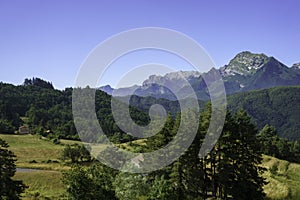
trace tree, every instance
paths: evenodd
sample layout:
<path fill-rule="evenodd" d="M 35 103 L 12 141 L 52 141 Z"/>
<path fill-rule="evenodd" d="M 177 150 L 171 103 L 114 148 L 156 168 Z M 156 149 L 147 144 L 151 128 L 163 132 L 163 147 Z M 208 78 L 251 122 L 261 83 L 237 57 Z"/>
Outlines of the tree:
<path fill-rule="evenodd" d="M 256 200 L 263 199 L 265 195 L 263 191 L 263 187 L 266 182 L 262 176 L 262 172 L 266 170 L 263 167 L 259 166 L 262 161 L 262 155 L 259 143 L 257 137 L 257 131 L 255 126 L 251 123 L 251 119 L 244 110 L 240 110 L 235 114 L 233 119 L 234 125 L 232 128 L 232 144 L 231 148 L 235 150 L 235 158 L 232 163 L 233 170 L 234 174 L 232 174 L 233 180 L 229 193 L 234 199 L 243 199 L 247 200 L 258 199 Z"/>
<path fill-rule="evenodd" d="M 0 133 L 14 133 L 14 127 L 12 125 L 9 121 L 4 119 L 0 119 Z"/>
<path fill-rule="evenodd" d="M 289 161 L 294 162 L 299 162 L 299 149 L 300 149 L 298 141 L 292 142 L 291 142 L 286 139 L 279 137 L 277 134 L 276 128 L 272 126 L 266 125 L 260 132 L 258 135 L 258 138 L 261 144 L 261 148 L 263 153 L 267 155 L 268 155 Z"/>
<path fill-rule="evenodd" d="M 262 160 L 261 148 L 256 135 L 257 133 L 256 127 L 251 122 L 251 118 L 247 115 L 245 111 L 240 111 L 232 116 L 230 112 L 227 113 L 226 120 L 222 132 L 218 141 L 210 152 L 201 160 L 204 173 L 203 177 L 204 183 L 202 189 L 203 198 L 233 199 L 264 199 L 263 187 L 265 182 L 261 175 L 264 170 L 260 165 Z M 208 111 L 202 114 L 200 125 L 200 131 L 205 131 L 208 126 L 210 116 Z"/>
<path fill-rule="evenodd" d="M 75 144 L 71 145 L 67 145 L 64 149 L 62 153 L 62 158 L 63 160 L 67 160 L 70 159 L 72 163 L 76 163 L 86 161 L 88 162 L 91 161 L 91 157 L 90 152 L 83 144 L 79 145 L 80 144 Z"/>
<path fill-rule="evenodd" d="M 16 171 L 16 167 L 15 162 L 16 161 L 15 156 L 12 152 L 8 150 L 9 145 L 4 141 L 5 140 L 0 139 L 0 199 L 4 199 L 13 200 L 20 199 L 20 194 L 24 191 L 26 187 L 23 183 L 22 181 L 16 180 L 11 180 L 14 175 Z"/>
<path fill-rule="evenodd" d="M 69 198 L 74 200 L 81 199 L 91 200 L 100 199 L 107 199 L 114 200 L 116 199 L 114 189 L 112 185 L 112 181 L 115 177 L 116 171 L 103 165 L 99 163 L 95 163 L 90 166 L 91 167 L 85 168 L 78 165 L 74 166 L 68 171 L 63 174 L 63 182 L 66 186 Z"/>
<path fill-rule="evenodd" d="M 93 197 L 92 192 L 94 188 L 91 185 L 92 181 L 90 177 L 88 177 L 86 172 L 84 168 L 79 166 L 75 166 L 77 167 L 72 167 L 69 171 L 64 173 L 63 176 L 63 182 L 67 189 L 67 193 L 68 193 L 70 199 L 75 199 L 73 200 L 80 199 L 88 199 L 86 200 L 93 199 Z"/>
<path fill-rule="evenodd" d="M 135 174 L 125 173 L 122 172 L 117 175 L 115 179 L 114 184 L 116 195 L 120 200 L 138 200 L 144 198 L 148 195 L 150 187 L 147 183 L 147 177 L 143 175 L 139 174 Z"/>
<path fill-rule="evenodd" d="M 173 189 L 171 185 L 171 181 L 166 179 L 164 176 L 164 175 L 160 176 L 156 176 L 150 189 L 151 189 L 149 194 L 147 195 L 150 200 L 155 200 L 159 199 L 160 200 L 164 200 L 175 199 L 175 195 L 173 191 Z"/>
<path fill-rule="evenodd" d="M 258 137 L 258 139 L 261 144 L 261 147 L 262 151 L 264 154 L 276 157 L 278 157 L 279 152 L 275 142 L 273 141 L 276 141 L 277 132 L 275 128 L 275 127 L 267 125 L 259 132 Z"/>

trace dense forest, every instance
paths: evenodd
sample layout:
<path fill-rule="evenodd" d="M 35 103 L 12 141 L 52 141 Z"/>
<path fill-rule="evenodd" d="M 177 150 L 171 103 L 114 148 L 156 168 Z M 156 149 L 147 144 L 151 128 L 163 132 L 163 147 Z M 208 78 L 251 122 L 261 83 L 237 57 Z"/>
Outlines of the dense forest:
<path fill-rule="evenodd" d="M 31 79 L 26 79 L 23 85 L 17 86 L 0 82 L 0 133 L 14 133 L 22 125 L 28 125 L 31 132 L 45 136 L 69 139 L 79 139 L 74 125 L 72 111 L 72 88 L 67 88 L 62 91 L 54 89 L 51 83 L 45 81 L 38 78 Z M 130 137 L 121 130 L 118 127 L 115 123 L 111 111 L 111 97 L 102 91 L 96 90 L 95 107 L 99 122 L 105 134 L 114 142 L 122 142 L 129 141 Z M 130 106 L 130 114 L 135 121 L 140 124 L 148 124 L 149 116 L 142 112 Z"/>
<path fill-rule="evenodd" d="M 245 109 L 249 115 L 253 118 L 254 122 L 258 127 L 260 129 L 264 127 L 267 124 L 274 126 L 277 130 L 280 136 L 291 140 L 295 140 L 300 141 L 300 125 L 299 116 L 300 106 L 298 102 L 300 101 L 300 86 L 291 86 L 289 87 L 276 87 L 268 89 L 253 91 L 232 95 L 227 98 L 228 102 L 228 106 L 229 110 L 236 111 L 240 108 Z"/>
<path fill-rule="evenodd" d="M 211 104 L 199 101 L 201 110 L 197 133 L 188 149 L 170 165 L 149 173 L 133 174 L 126 172 L 121 172 L 104 165 L 90 156 L 82 145 L 66 146 L 63 155 L 66 159 L 70 158 L 75 165 L 62 176 L 70 199 L 196 199 L 264 199 L 263 186 L 267 183 L 261 174 L 267 169 L 261 167 L 262 154 L 269 155 L 294 162 L 300 162 L 300 146 L 296 138 L 290 137 L 297 134 L 286 127 L 289 132 L 285 136 L 296 141 L 292 141 L 279 136 L 277 126 L 294 122 L 297 109 L 291 104 L 299 98 L 299 87 L 281 87 L 232 95 L 228 99 L 230 111 L 227 112 L 225 123 L 219 139 L 208 154 L 199 157 L 199 152 L 209 126 L 211 115 Z M 69 139 L 79 139 L 73 120 L 72 109 L 72 88 L 67 88 L 62 91 L 54 89 L 51 83 L 38 78 L 24 80 L 24 84 L 19 86 L 4 83 L 0 83 L 0 132 L 9 134 L 17 132 L 19 127 L 23 125 L 29 126 L 31 132 L 48 138 L 54 141 L 62 138 Z M 148 113 L 150 106 L 156 103 L 162 104 L 169 113 L 163 127 L 156 135 L 140 140 L 123 132 L 114 121 L 111 108 L 111 96 L 96 89 L 95 98 L 95 110 L 101 127 L 112 143 L 118 144 L 120 148 L 137 153 L 145 153 L 158 150 L 170 143 L 176 135 L 181 122 L 180 119 L 184 113 L 191 117 L 197 113 L 187 110 L 178 113 L 178 102 L 161 99 L 147 98 L 133 96 L 130 101 L 130 115 L 137 124 L 147 125 L 150 120 Z M 118 160 L 120 166 L 126 171 L 126 167 L 133 168 L 142 168 L 148 165 L 157 165 L 165 158 L 161 157 L 128 165 L 127 160 Z M 112 159 L 118 159 L 110 154 L 111 148 L 106 148 L 97 156 Z M 189 135 L 192 130 L 185 129 L 185 135 Z M 180 149 L 181 145 L 175 146 L 174 151 Z M 262 122 L 263 113 L 266 120 Z M 183 134 L 181 140 L 187 139 Z M 117 101 L 121 105 L 125 102 Z M 92 90 L 90 87 L 83 90 Z M 283 120 L 278 122 L 274 119 Z"/>

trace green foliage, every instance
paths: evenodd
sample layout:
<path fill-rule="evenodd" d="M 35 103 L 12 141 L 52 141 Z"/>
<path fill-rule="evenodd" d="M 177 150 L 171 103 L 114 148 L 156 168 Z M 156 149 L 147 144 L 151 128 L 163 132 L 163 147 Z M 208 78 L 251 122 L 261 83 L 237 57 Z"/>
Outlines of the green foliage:
<path fill-rule="evenodd" d="M 258 136 L 261 146 L 262 151 L 264 154 L 272 156 L 277 158 L 282 159 L 293 162 L 300 162 L 300 156 L 299 152 L 300 148 L 298 141 L 292 142 L 291 142 L 286 139 L 278 137 L 277 133 L 276 128 L 272 127 L 273 126 L 266 125 L 260 132 Z"/>
<path fill-rule="evenodd" d="M 158 200 L 156 199 L 165 200 L 173 199 L 176 197 L 175 194 L 174 192 L 173 194 L 173 189 L 171 185 L 172 183 L 170 180 L 166 179 L 164 175 L 160 175 L 162 176 L 156 176 L 154 180 L 153 181 L 152 185 L 150 188 L 150 192 L 151 193 L 147 194 L 149 200 Z"/>
<path fill-rule="evenodd" d="M 88 148 L 83 145 L 76 144 L 72 144 L 74 145 L 66 145 L 66 146 L 63 150 L 62 154 L 62 158 L 63 160 L 67 160 L 70 159 L 72 163 L 76 163 L 85 161 L 87 162 L 91 161 L 90 149 L 86 149 Z"/>
<path fill-rule="evenodd" d="M 119 173 L 116 177 L 114 183 L 116 195 L 120 200 L 137 200 L 142 199 L 142 198 L 147 196 L 150 190 L 149 191 L 150 187 L 148 183 L 147 185 L 147 178 L 144 176 L 139 174 Z"/>
<path fill-rule="evenodd" d="M 0 119 L 0 132 L 3 133 L 14 133 L 15 128 L 13 126 L 8 120 L 4 119 Z"/>
<path fill-rule="evenodd" d="M 266 124 L 273 126 L 277 129 L 279 136 L 286 138 L 290 140 L 296 140 L 300 141 L 299 131 L 300 129 L 299 113 L 300 107 L 299 103 L 300 99 L 300 87 L 297 86 L 293 87 L 278 87 L 267 89 L 236 94 L 232 95 L 228 97 L 228 108 L 234 112 L 235 112 L 240 108 L 246 110 L 248 114 L 252 117 L 254 123 L 257 125 L 258 129 L 262 129 Z"/>
<path fill-rule="evenodd" d="M 260 166 L 262 159 L 262 152 L 258 141 L 256 128 L 251 122 L 251 118 L 247 115 L 245 111 L 240 111 L 233 115 L 228 113 L 223 131 L 218 141 L 211 151 L 205 156 L 199 159 L 199 151 L 210 122 L 211 105 L 208 104 L 206 110 L 201 113 L 201 117 L 199 131 L 191 145 L 179 159 L 169 166 L 157 171 L 153 172 L 142 178 L 147 178 L 148 185 L 156 185 L 157 189 L 151 192 L 146 197 L 155 199 L 159 195 L 164 196 L 161 198 L 178 199 L 202 199 L 213 198 L 226 199 L 230 198 L 237 199 L 264 199 L 263 187 L 266 183 L 262 175 L 265 169 Z M 170 141 L 171 137 L 178 129 L 179 116 L 175 120 L 169 117 L 164 128 L 155 136 L 149 138 L 145 141 L 147 150 L 155 150 L 165 145 Z M 144 195 L 133 191 L 139 186 L 132 185 L 132 188 L 126 188 L 128 195 L 133 194 L 130 198 L 142 197 Z M 190 134 L 187 128 L 185 135 Z M 151 160 L 152 163 L 157 161 Z"/>
<path fill-rule="evenodd" d="M 0 199 L 6 199 L 10 200 L 20 199 L 20 194 L 25 190 L 25 186 L 22 181 L 17 180 L 13 180 L 12 178 L 15 174 L 16 170 L 15 161 L 15 156 L 12 152 L 8 150 L 8 145 L 4 140 L 0 139 Z"/>
<path fill-rule="evenodd" d="M 227 102 L 229 110 L 234 113 L 243 108 L 252 118 L 254 124 L 257 125 L 258 129 L 262 129 L 267 124 L 274 126 L 277 130 L 279 136 L 292 140 L 296 140 L 300 141 L 299 133 L 300 127 L 300 123 L 298 119 L 300 107 L 299 103 L 300 99 L 300 86 L 288 86 L 284 87 L 276 87 L 268 89 L 259 90 L 239 93 L 228 96 Z M 131 99 L 131 105 L 147 112 L 153 103 L 157 103 L 163 105 L 166 110 L 174 116 L 178 112 L 180 108 L 177 101 L 169 101 L 162 99 L 155 99 L 151 97 L 147 97 L 143 98 L 134 96 Z M 199 101 L 200 108 L 204 108 L 204 102 Z M 224 82 L 225 86 L 230 83 Z"/>
<path fill-rule="evenodd" d="M 116 199 L 114 189 L 113 191 L 112 182 L 116 172 L 109 168 L 98 163 L 96 163 L 91 166 L 87 168 L 84 168 L 78 165 L 72 167 L 72 169 L 67 172 L 63 173 L 63 182 L 66 188 L 70 199 L 85 199 L 89 200 L 100 199 L 108 199 L 112 200 Z"/>
<path fill-rule="evenodd" d="M 73 120 L 72 107 L 72 88 L 67 88 L 62 91 L 54 89 L 51 83 L 42 80 L 38 78 L 26 79 L 23 85 L 19 86 L 15 86 L 10 84 L 0 83 L 0 91 L 1 95 L 0 100 L 0 131 L 3 133 L 12 133 L 17 130 L 24 122 L 20 119 L 26 117 L 26 124 L 29 125 L 31 132 L 39 134 L 45 137 L 49 137 L 49 133 L 56 135 L 58 139 L 62 138 L 67 139 L 79 139 Z M 113 118 L 111 108 L 111 96 L 99 90 L 93 90 L 95 93 L 95 104 L 97 116 L 102 129 L 108 138 L 112 138 L 113 142 L 117 143 L 130 141 L 134 138 L 127 135 L 117 126 Z M 130 106 L 130 112 L 131 116 L 135 122 L 141 125 L 146 125 L 149 121 L 149 116 L 146 114 Z M 82 118 L 82 123 L 87 123 Z M 77 89 L 83 91 L 89 88 L 84 89 Z"/>
<path fill-rule="evenodd" d="M 25 86 L 33 85 L 36 86 L 49 89 L 54 89 L 53 85 L 52 84 L 52 83 L 46 81 L 39 78 L 35 78 L 29 79 L 26 78 L 23 84 Z"/>

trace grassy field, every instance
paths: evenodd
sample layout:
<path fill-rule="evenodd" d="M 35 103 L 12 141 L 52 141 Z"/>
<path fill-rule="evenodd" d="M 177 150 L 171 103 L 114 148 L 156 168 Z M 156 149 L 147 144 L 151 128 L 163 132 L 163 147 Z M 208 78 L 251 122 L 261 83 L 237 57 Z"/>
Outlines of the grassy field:
<path fill-rule="evenodd" d="M 37 135 L 22 135 L 4 134 L 0 134 L 0 138 L 5 140 L 9 144 L 9 148 L 17 157 L 16 164 L 17 168 L 23 168 L 40 169 L 36 170 L 23 172 L 24 171 L 17 171 L 14 178 L 19 180 L 23 180 L 28 187 L 22 199 L 64 199 L 65 193 L 65 189 L 63 186 L 61 179 L 63 171 L 69 169 L 70 167 L 60 159 L 63 150 L 66 144 L 82 143 L 80 141 L 64 140 L 60 140 L 60 144 L 55 144 L 50 140 L 46 138 L 43 138 Z M 92 148 L 95 151 L 100 151 L 104 149 L 106 145 L 98 145 Z"/>
<path fill-rule="evenodd" d="M 17 171 L 14 178 L 19 180 L 23 180 L 28 187 L 24 195 L 24 199 L 62 199 L 65 192 L 65 190 L 61 181 L 62 171 L 71 168 L 64 164 L 60 159 L 61 153 L 64 147 L 64 144 L 70 144 L 77 143 L 76 141 L 72 141 L 62 140 L 60 144 L 55 144 L 51 141 L 47 139 L 34 135 L 18 135 L 0 134 L 0 138 L 4 139 L 10 145 L 9 149 L 18 157 L 16 162 L 17 168 L 26 168 L 41 169 L 28 172 Z"/>
<path fill-rule="evenodd" d="M 65 144 L 70 144 L 79 143 L 78 141 L 60 140 L 61 144 L 55 144 L 50 140 L 33 135 L 14 135 L 0 134 L 0 138 L 6 140 L 10 146 L 10 150 L 14 152 L 18 159 L 16 163 L 18 168 L 25 168 L 42 169 L 28 172 L 20 171 L 16 172 L 15 179 L 23 180 L 26 185 L 29 186 L 24 195 L 24 199 L 64 199 L 65 194 L 65 190 L 61 181 L 62 171 L 70 168 L 60 160 L 60 156 Z M 264 174 L 264 176 L 269 183 L 264 188 L 268 199 L 281 200 L 300 199 L 300 164 L 291 163 L 286 161 L 277 159 L 269 156 L 264 156 L 263 163 L 262 165 L 268 169 Z M 131 151 L 131 145 L 125 144 L 118 145 L 118 146 Z M 144 145 L 145 140 L 140 140 L 133 143 L 137 145 Z M 105 146 L 97 146 L 96 151 L 101 150 L 105 148 Z"/>
<path fill-rule="evenodd" d="M 277 159 L 273 157 L 268 156 L 264 156 L 263 166 L 265 166 L 268 170 L 264 175 L 269 183 L 265 187 L 264 189 L 267 195 L 268 199 L 287 200 L 291 199 L 296 200 L 300 199 L 300 164 L 291 163 L 287 161 Z"/>
<path fill-rule="evenodd" d="M 24 168 L 46 169 L 51 170 L 60 170 L 65 168 L 60 162 L 60 158 L 62 150 L 63 150 L 64 146 L 63 144 L 55 144 L 51 141 L 47 139 L 44 139 L 38 136 L 34 135 L 18 135 L 0 134 L 0 138 L 4 139 L 10 146 L 9 149 L 14 152 L 17 157 L 17 161 L 16 163 L 17 167 Z"/>
<path fill-rule="evenodd" d="M 14 179 L 21 180 L 29 187 L 22 196 L 22 199 L 28 200 L 33 199 L 65 199 L 64 196 L 66 196 L 65 189 L 61 180 L 63 174 L 59 171 L 55 171 L 41 170 L 42 171 L 22 172 L 16 172 Z"/>

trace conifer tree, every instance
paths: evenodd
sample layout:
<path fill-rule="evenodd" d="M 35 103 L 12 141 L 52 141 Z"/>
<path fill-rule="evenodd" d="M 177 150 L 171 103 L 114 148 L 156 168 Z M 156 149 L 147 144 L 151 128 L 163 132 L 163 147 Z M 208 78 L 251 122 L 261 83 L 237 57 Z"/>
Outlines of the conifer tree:
<path fill-rule="evenodd" d="M 16 156 L 9 150 L 8 149 L 9 145 L 5 141 L 0 138 L 0 199 L 14 200 L 19 199 L 20 199 L 20 194 L 24 191 L 26 187 L 23 183 L 22 181 L 12 179 L 16 171 L 16 167 L 15 163 L 16 159 L 15 158 Z"/>

